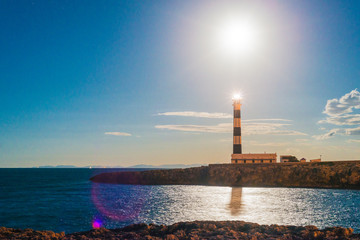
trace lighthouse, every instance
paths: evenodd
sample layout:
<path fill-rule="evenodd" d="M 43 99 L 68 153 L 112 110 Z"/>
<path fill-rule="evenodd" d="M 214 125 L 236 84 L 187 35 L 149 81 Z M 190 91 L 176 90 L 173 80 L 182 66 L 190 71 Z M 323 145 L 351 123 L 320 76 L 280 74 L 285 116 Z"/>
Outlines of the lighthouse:
<path fill-rule="evenodd" d="M 233 153 L 231 156 L 231 163 L 238 164 L 261 163 L 276 163 L 277 155 L 276 153 L 249 153 L 243 154 L 242 150 L 241 129 L 241 96 L 237 94 L 233 96 L 233 107 L 234 111 L 233 128 Z"/>
<path fill-rule="evenodd" d="M 242 154 L 241 137 L 241 99 L 240 95 L 234 95 L 233 100 L 234 115 L 233 124 L 234 128 L 233 129 L 233 154 Z"/>

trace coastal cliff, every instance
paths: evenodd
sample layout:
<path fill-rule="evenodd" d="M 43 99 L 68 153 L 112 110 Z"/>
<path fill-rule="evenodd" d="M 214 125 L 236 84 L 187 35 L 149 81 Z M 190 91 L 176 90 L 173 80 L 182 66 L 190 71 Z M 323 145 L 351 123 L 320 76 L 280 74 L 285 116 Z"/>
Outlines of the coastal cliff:
<path fill-rule="evenodd" d="M 89 180 L 99 183 L 124 184 L 151 185 L 200 185 L 223 186 L 262 187 L 293 187 L 326 188 L 360 189 L 360 161 L 340 161 L 336 162 L 298 163 L 255 164 L 211 164 L 208 166 L 183 169 L 154 170 L 130 172 L 118 172 L 104 173 L 94 176 Z"/>

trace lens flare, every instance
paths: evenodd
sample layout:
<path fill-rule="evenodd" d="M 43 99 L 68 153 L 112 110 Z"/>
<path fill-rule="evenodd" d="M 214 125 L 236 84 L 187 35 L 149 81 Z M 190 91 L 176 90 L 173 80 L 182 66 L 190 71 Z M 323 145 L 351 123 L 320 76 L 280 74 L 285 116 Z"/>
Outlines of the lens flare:
<path fill-rule="evenodd" d="M 93 183 L 92 186 L 92 200 L 97 209 L 104 217 L 109 218 L 113 220 L 119 221 L 123 221 L 134 218 L 138 216 L 149 193 L 144 189 L 137 186 L 116 185 L 112 185 Z"/>
<path fill-rule="evenodd" d="M 102 226 L 102 221 L 99 219 L 94 219 L 92 223 L 92 227 L 95 229 L 101 228 Z"/>

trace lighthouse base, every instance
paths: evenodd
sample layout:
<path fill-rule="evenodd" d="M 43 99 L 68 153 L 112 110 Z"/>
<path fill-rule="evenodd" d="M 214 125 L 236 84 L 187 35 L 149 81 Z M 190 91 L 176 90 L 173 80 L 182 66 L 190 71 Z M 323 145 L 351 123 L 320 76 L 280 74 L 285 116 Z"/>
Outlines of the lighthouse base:
<path fill-rule="evenodd" d="M 246 154 L 232 154 L 231 157 L 231 163 L 235 164 L 239 164 L 258 163 L 276 163 L 277 155 L 276 153 L 250 153 Z"/>

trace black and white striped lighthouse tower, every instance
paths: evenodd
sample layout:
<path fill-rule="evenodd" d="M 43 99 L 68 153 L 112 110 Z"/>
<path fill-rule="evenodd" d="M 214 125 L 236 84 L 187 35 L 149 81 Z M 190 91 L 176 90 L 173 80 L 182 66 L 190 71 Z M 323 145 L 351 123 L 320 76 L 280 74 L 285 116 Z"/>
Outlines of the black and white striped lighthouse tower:
<path fill-rule="evenodd" d="M 240 96 L 236 95 L 233 97 L 234 115 L 234 119 L 233 142 L 233 154 L 242 154 L 241 137 L 241 107 Z"/>
<path fill-rule="evenodd" d="M 276 163 L 277 156 L 276 153 L 252 153 L 242 154 L 241 127 L 241 95 L 234 95 L 233 100 L 234 113 L 233 136 L 233 153 L 231 156 L 231 163 L 235 164 L 239 164 L 270 163 Z"/>

